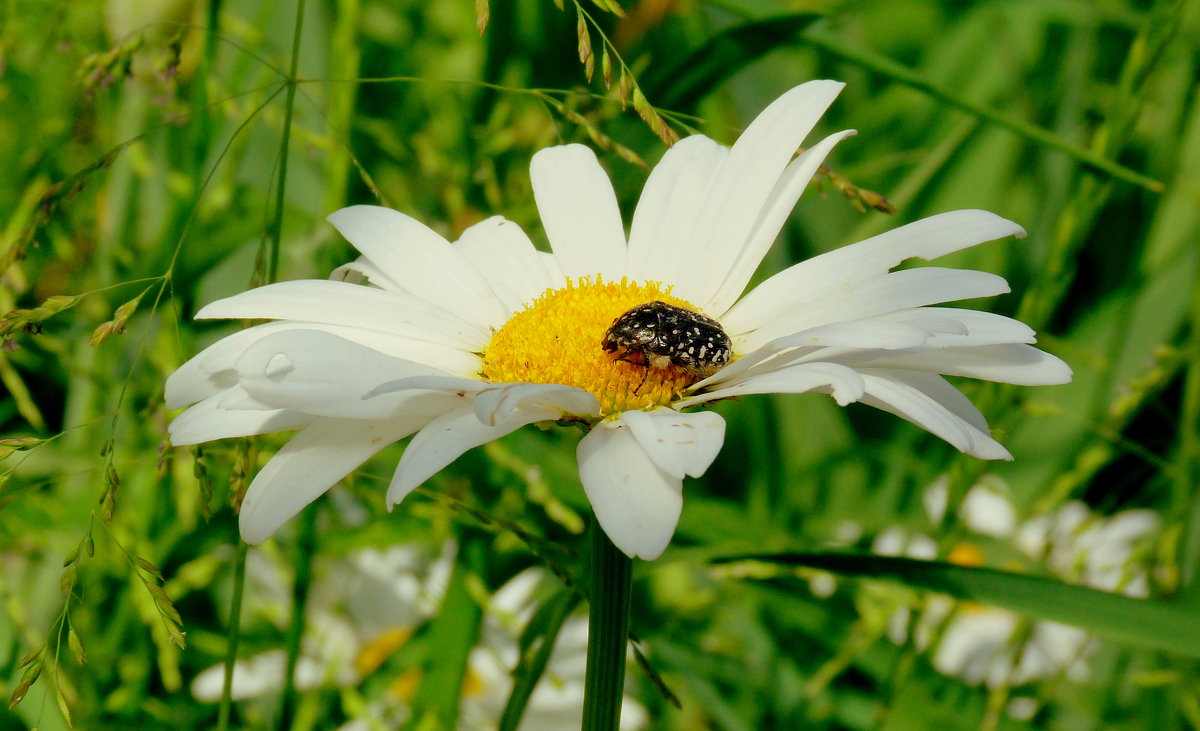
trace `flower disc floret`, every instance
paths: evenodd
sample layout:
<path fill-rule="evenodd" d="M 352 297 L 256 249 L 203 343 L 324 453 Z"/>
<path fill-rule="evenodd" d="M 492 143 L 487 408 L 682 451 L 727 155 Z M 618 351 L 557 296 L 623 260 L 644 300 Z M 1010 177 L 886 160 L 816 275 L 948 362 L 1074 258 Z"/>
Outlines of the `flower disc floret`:
<path fill-rule="evenodd" d="M 559 289 L 548 290 L 511 318 L 493 336 L 483 355 L 482 379 L 493 383 L 516 382 L 570 385 L 593 393 L 601 403 L 601 416 L 669 404 L 699 377 L 676 366 L 656 368 L 620 359 L 620 353 L 604 351 L 602 344 L 606 332 L 616 318 L 634 307 L 656 300 L 694 311 L 693 305 L 668 293 L 659 283 L 606 282 L 602 277 L 582 277 Z"/>

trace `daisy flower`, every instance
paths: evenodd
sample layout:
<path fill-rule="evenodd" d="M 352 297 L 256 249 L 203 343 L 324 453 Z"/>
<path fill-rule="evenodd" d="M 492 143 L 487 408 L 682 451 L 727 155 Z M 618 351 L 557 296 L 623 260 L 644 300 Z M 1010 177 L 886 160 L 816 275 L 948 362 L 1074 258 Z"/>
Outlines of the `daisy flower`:
<path fill-rule="evenodd" d="M 1150 576 L 1143 562 L 1146 545 L 1160 530 L 1159 517 L 1147 509 L 1126 510 L 1107 517 L 1095 513 L 1082 503 L 1070 501 L 1052 511 L 1020 522 L 1008 488 L 994 476 L 986 476 L 967 492 L 957 514 L 968 530 L 1017 549 L 1050 575 L 1100 590 L 1141 598 L 1150 595 Z M 932 595 L 914 624 L 910 608 L 897 609 L 888 621 L 888 635 L 897 644 L 904 644 L 911 632 L 915 646 L 924 651 L 933 645 L 931 663 L 941 674 L 994 688 L 1011 686 L 1060 675 L 1084 683 L 1090 675 L 1088 660 L 1098 646 L 1086 630 L 1050 621 L 1030 621 L 1007 609 L 954 600 L 944 595 Z M 938 543 L 928 536 L 908 533 L 899 527 L 883 531 L 872 544 L 875 554 L 935 559 Z M 927 515 L 933 523 L 940 523 L 947 509 L 948 481 L 940 477 L 923 493 Z M 982 549 L 968 539 L 953 546 L 947 560 L 961 565 L 979 566 L 987 564 Z"/>
<path fill-rule="evenodd" d="M 703 475 L 723 444 L 724 420 L 714 412 L 685 410 L 721 399 L 758 393 L 826 392 L 842 405 L 861 401 L 908 419 L 967 453 L 986 459 L 1012 458 L 989 434 L 983 417 L 942 374 L 1029 385 L 1066 383 L 1071 373 L 1061 361 L 1030 346 L 1035 334 L 1020 322 L 990 313 L 928 305 L 1007 293 L 1005 280 L 990 273 L 930 267 L 890 271 L 908 258 L 931 259 L 1001 237 L 1024 235 L 1020 226 L 985 211 L 958 211 L 934 216 L 787 268 L 741 296 L 797 199 L 832 147 L 852 131 L 832 135 L 795 154 L 843 84 L 816 80 L 790 90 L 764 109 L 730 149 L 698 134 L 669 148 L 646 182 L 627 235 L 611 183 L 590 148 L 575 144 L 541 150 L 531 161 L 532 187 L 552 253 L 539 252 L 518 226 L 497 216 L 468 228 L 454 244 L 405 214 L 374 206 L 350 206 L 328 219 L 363 256 L 335 271 L 331 281 L 293 281 L 266 286 L 211 303 L 196 317 L 274 319 L 226 337 L 188 361 L 166 382 L 169 407 L 193 405 L 169 427 L 175 445 L 288 430 L 300 430 L 263 468 L 247 491 L 240 516 L 242 537 L 253 544 L 264 540 L 297 512 L 386 445 L 413 434 L 387 490 L 389 508 L 464 452 L 534 422 L 579 422 L 588 428 L 577 449 L 581 482 L 603 530 L 625 554 L 653 560 L 667 547 L 681 513 L 683 477 Z"/>
<path fill-rule="evenodd" d="M 423 545 L 401 544 L 382 550 L 361 548 L 344 557 L 318 560 L 304 640 L 296 668 L 295 687 L 303 691 L 325 688 L 354 689 L 362 707 L 337 731 L 365 731 L 378 728 L 397 728 L 411 719 L 411 707 L 419 676 L 415 668 L 398 669 L 387 662 L 437 611 L 445 593 L 457 548 L 447 543 L 435 554 Z M 495 729 L 510 696 L 521 651 L 520 635 L 531 619 L 546 587 L 558 584 L 547 571 L 529 567 L 507 581 L 487 601 L 477 645 L 470 651 L 456 728 L 464 731 Z M 530 696 L 518 729 L 525 731 L 580 727 L 583 704 L 588 626 L 586 614 L 576 613 L 563 622 L 543 675 Z M 286 652 L 277 647 L 235 662 L 231 698 L 250 704 L 241 710 L 252 721 L 269 715 L 276 705 L 286 672 Z M 248 580 L 256 590 L 248 593 L 247 612 L 271 619 L 282 634 L 288 613 L 292 567 L 283 558 L 256 551 L 249 553 Z M 219 663 L 199 673 L 191 684 L 192 696 L 204 702 L 220 702 L 224 679 L 224 665 Z M 646 726 L 647 711 L 630 696 L 623 697 L 621 729 L 632 730 Z"/>

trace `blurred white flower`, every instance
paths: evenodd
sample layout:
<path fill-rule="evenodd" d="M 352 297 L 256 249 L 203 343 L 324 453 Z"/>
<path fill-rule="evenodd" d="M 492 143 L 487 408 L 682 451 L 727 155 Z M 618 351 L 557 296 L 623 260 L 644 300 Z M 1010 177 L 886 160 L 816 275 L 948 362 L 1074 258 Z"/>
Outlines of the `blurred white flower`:
<path fill-rule="evenodd" d="M 518 662 L 518 636 L 536 609 L 536 588 L 548 578 L 541 569 L 528 569 L 513 578 L 493 595 L 484 623 L 482 641 L 471 653 L 469 665 L 474 681 L 473 691 L 464 697 L 461 724 L 478 729 L 493 728 L 507 701 L 512 685 L 511 672 Z M 521 731 L 554 731 L 581 727 L 582 720 L 588 627 L 586 615 L 577 613 L 564 622 L 542 680 L 534 690 L 520 726 Z M 643 727 L 648 719 L 645 709 L 626 695 L 622 706 L 621 729 L 631 730 Z"/>
<path fill-rule="evenodd" d="M 1059 360 L 1032 347 L 1034 332 L 1020 322 L 991 313 L 928 305 L 1007 293 L 1003 278 L 984 272 L 928 267 L 890 271 L 907 259 L 934 259 L 996 238 L 1024 235 L 1020 226 L 985 211 L 965 210 L 934 216 L 790 267 L 740 297 L 809 180 L 836 143 L 853 132 L 838 132 L 794 154 L 844 85 L 816 80 L 790 90 L 766 108 L 729 149 L 700 134 L 675 143 L 650 174 L 626 234 L 613 188 L 590 148 L 569 145 L 542 150 L 531 161 L 533 191 L 553 253 L 539 253 L 519 227 L 497 216 L 467 229 L 455 245 L 401 212 L 359 205 L 336 212 L 329 219 L 363 256 L 334 273 L 337 280 L 276 283 L 212 303 L 196 317 L 275 319 L 222 339 L 186 363 L 167 380 L 166 401 L 171 408 L 193 404 L 169 428 L 175 445 L 286 430 L 301 430 L 259 473 L 246 494 L 239 522 L 245 541 L 262 542 L 292 516 L 384 446 L 413 434 L 387 491 L 389 508 L 464 452 L 534 422 L 575 421 L 590 429 L 577 448 L 581 481 L 600 525 L 627 555 L 656 559 L 672 537 L 682 509 L 682 480 L 703 475 L 723 443 L 725 421 L 714 412 L 682 410 L 747 393 L 829 393 L 840 405 L 862 402 L 901 416 L 978 458 L 1012 458 L 989 434 L 983 415 L 940 374 L 1030 385 L 1066 383 L 1071 371 Z"/>
<path fill-rule="evenodd" d="M 388 656 L 402 646 L 417 628 L 435 614 L 445 590 L 453 559 L 453 546 L 446 546 L 437 557 L 412 545 L 381 550 L 363 549 L 341 559 L 318 562 L 317 580 L 311 593 L 306 634 L 296 671 L 296 688 L 303 691 L 324 687 L 354 688 L 382 667 Z M 518 635 L 535 610 L 538 586 L 551 579 L 541 569 L 528 569 L 508 581 L 489 599 L 478 642 L 469 655 L 458 728 L 467 731 L 495 728 L 513 686 L 512 671 L 518 661 Z M 520 727 L 521 731 L 553 730 L 578 727 L 581 721 L 588 628 L 586 616 L 577 613 L 563 624 L 545 672 L 529 700 Z M 235 700 L 247 701 L 281 692 L 286 664 L 284 649 L 271 649 L 235 663 L 232 695 Z M 368 698 L 361 716 L 341 726 L 340 731 L 355 731 L 394 726 L 407 720 L 416 679 L 408 674 L 393 679 L 379 695 Z M 282 628 L 284 615 L 276 610 L 286 602 L 287 567 L 253 551 L 247 577 L 258 589 L 248 593 L 249 611 L 277 617 Z M 193 696 L 205 702 L 219 701 L 224 677 L 224 666 L 216 665 L 201 672 L 191 684 Z M 647 714 L 637 702 L 627 696 L 622 709 L 622 729 L 636 730 L 646 724 Z"/>
<path fill-rule="evenodd" d="M 364 549 L 344 558 L 331 560 L 318 559 L 306 623 L 307 629 L 297 663 L 295 683 L 298 690 L 355 685 L 361 678 L 361 655 L 373 643 L 406 637 L 414 628 L 434 614 L 446 585 L 453 557 L 448 548 L 435 558 L 416 546 L 399 546 L 383 551 Z M 246 611 L 264 617 L 284 630 L 287 620 L 286 608 L 290 603 L 290 567 L 286 562 L 258 550 L 248 554 Z M 280 692 L 285 674 L 285 652 L 279 647 L 236 662 L 231 696 L 238 701 Z M 223 665 L 212 666 L 199 674 L 192 683 L 192 693 L 197 699 L 214 703 L 220 698 L 224 677 Z"/>
<path fill-rule="evenodd" d="M 1151 510 L 1127 510 L 1108 517 L 1095 514 L 1080 502 L 1067 502 L 1051 513 L 1017 523 L 1015 508 L 1002 481 L 987 476 L 969 491 L 960 506 L 958 516 L 974 533 L 1004 540 L 1065 581 L 1139 597 L 1148 594 L 1148 574 L 1139 561 L 1138 547 L 1158 530 L 1159 517 Z M 1081 683 L 1088 678 L 1087 658 L 1094 648 L 1091 636 L 1084 630 L 1048 621 L 1030 621 L 1009 610 L 931 595 L 916 626 L 912 628 L 915 646 L 927 650 L 938 635 L 931 662 L 937 671 L 973 684 L 982 682 L 991 687 L 1015 685 L 1061 674 Z M 937 556 L 937 544 L 927 536 L 890 528 L 877 537 L 873 547 L 876 553 L 927 559 Z M 946 481 L 939 478 L 924 494 L 927 513 L 934 522 L 940 521 L 946 510 Z M 897 611 L 890 617 L 888 634 L 895 643 L 904 643 L 910 629 L 910 611 Z M 968 541 L 951 549 L 950 561 L 977 566 L 983 562 L 981 551 Z"/>
<path fill-rule="evenodd" d="M 992 475 L 984 475 L 968 492 L 958 507 L 957 516 L 966 527 L 979 534 L 1004 539 L 1012 538 L 1017 526 L 1017 515 L 1006 484 Z M 922 496 L 926 514 L 932 522 L 938 523 L 943 520 L 947 507 L 949 482 L 947 476 L 940 476 L 926 489 Z"/>

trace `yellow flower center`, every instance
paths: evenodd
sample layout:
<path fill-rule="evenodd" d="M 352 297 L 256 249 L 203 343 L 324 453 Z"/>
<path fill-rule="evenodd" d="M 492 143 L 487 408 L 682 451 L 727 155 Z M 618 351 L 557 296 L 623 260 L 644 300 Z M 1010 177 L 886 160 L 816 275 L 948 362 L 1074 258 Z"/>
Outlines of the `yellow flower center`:
<path fill-rule="evenodd" d="M 618 284 L 584 277 L 560 289 L 547 291 L 509 319 L 493 337 L 483 353 L 482 379 L 489 382 L 513 382 L 565 384 L 589 391 L 599 399 L 602 415 L 669 404 L 700 377 L 674 365 L 662 368 L 623 360 L 621 351 L 604 351 L 601 342 L 614 320 L 632 308 L 656 300 L 695 311 L 690 303 L 672 296 L 658 283 L 634 284 L 623 278 Z"/>

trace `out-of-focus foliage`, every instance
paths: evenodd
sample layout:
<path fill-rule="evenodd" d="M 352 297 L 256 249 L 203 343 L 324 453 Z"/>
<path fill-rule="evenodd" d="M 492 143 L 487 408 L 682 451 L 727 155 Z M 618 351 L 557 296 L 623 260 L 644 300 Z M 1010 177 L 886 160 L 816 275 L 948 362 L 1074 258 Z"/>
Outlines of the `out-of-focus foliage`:
<path fill-rule="evenodd" d="M 236 326 L 191 321 L 198 306 L 263 281 L 278 236 L 278 279 L 322 277 L 352 254 L 322 219 L 343 204 L 383 202 L 452 236 L 488 215 L 503 214 L 540 236 L 526 173 L 534 150 L 573 140 L 598 148 L 628 211 L 666 140 L 700 129 L 724 142 L 782 90 L 821 76 L 850 82 L 821 128 L 857 128 L 798 207 L 763 268 L 772 270 L 920 217 L 961 207 L 986 208 L 1025 225 L 1030 236 L 960 252 L 945 263 L 1005 274 L 1014 293 L 983 305 L 1032 323 L 1043 346 L 1075 367 L 1072 385 L 1034 390 L 965 384 L 1017 461 L 986 465 L 889 416 L 815 395 L 756 397 L 718 407 L 729 422 L 726 448 L 705 478 L 689 481 L 680 530 L 661 561 L 638 565 L 632 624 L 647 670 L 630 669 L 629 684 L 653 729 L 1081 728 L 1166 729 L 1200 725 L 1200 675 L 1184 641 L 1176 653 L 1161 623 L 1126 627 L 1120 643 L 1047 631 L 1036 592 L 1014 599 L 1023 616 L 923 591 L 931 585 L 964 597 L 991 596 L 970 578 L 883 572 L 891 580 L 846 579 L 795 564 L 806 553 L 875 551 L 1027 573 L 1158 600 L 1174 615 L 1200 622 L 1195 563 L 1200 555 L 1200 299 L 1200 109 L 1196 95 L 1200 14 L 1194 1 L 811 2 L 780 0 L 503 1 L 309 0 L 298 24 L 296 0 L 11 0 L 0 5 L 0 582 L 0 691 L 20 703 L 0 715 L 0 728 L 214 728 L 219 708 L 194 680 L 225 658 L 237 541 L 233 498 L 281 438 L 170 448 L 161 383 L 190 354 Z M 392 514 L 383 509 L 383 492 L 401 446 L 389 449 L 250 555 L 238 653 L 266 676 L 235 680 L 234 726 L 323 728 L 374 717 L 384 727 L 458 708 L 462 724 L 502 708 L 512 667 L 481 664 L 475 650 L 554 636 L 577 600 L 561 581 L 545 578 L 524 615 L 492 599 L 530 565 L 578 578 L 586 505 L 575 471 L 572 432 L 525 430 L 463 457 Z M 303 678 L 281 712 L 282 665 L 269 657 L 297 637 Z M 1100 631 L 1106 605 L 1066 607 L 1049 581 L 1044 603 Z M 313 589 L 304 625 L 290 624 L 294 577 Z M 713 557 L 780 553 L 784 561 L 711 563 Z M 353 583 L 361 575 L 389 586 L 388 600 Z M 327 654 L 329 632 L 354 652 L 350 659 Z M 879 201 L 870 190 L 888 197 L 896 214 L 860 210 Z M 985 487 L 1002 498 L 975 508 L 969 496 Z M 299 43 L 293 99 L 287 104 L 294 44 Z M 983 518 L 1008 515 L 1003 531 Z"/>

